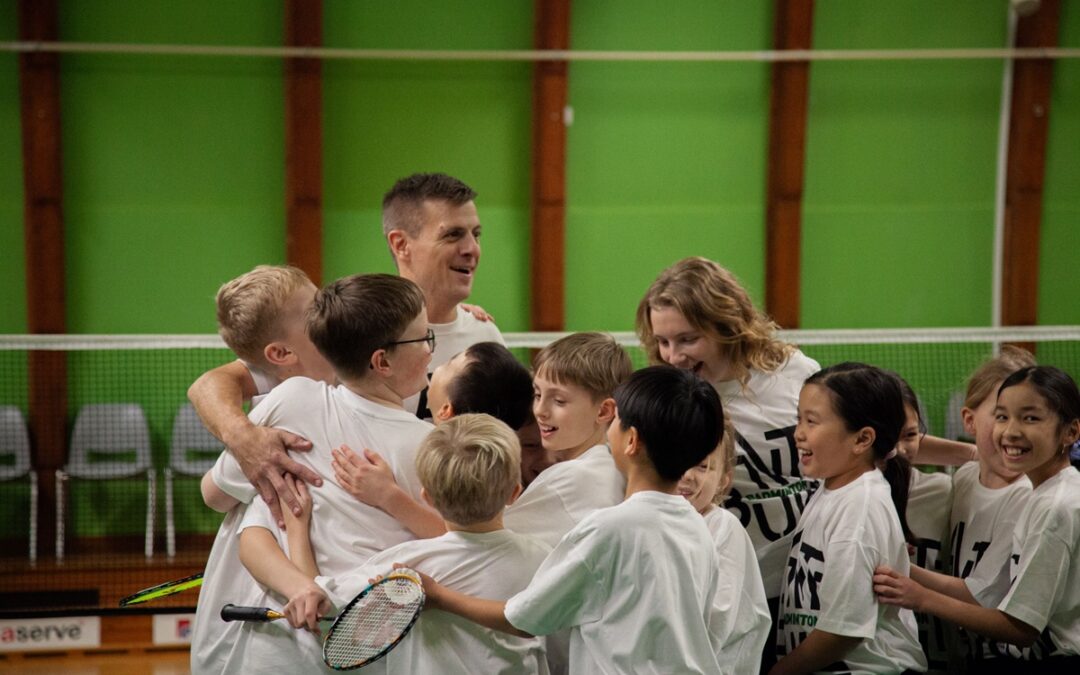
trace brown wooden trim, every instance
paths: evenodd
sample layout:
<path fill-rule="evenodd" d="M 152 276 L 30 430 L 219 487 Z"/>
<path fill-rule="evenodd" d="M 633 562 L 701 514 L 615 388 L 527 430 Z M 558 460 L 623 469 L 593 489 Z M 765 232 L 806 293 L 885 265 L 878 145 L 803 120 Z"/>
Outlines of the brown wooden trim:
<path fill-rule="evenodd" d="M 568 66 L 565 61 L 537 61 L 534 66 L 531 238 L 531 329 L 539 331 L 561 331 L 565 324 L 565 200 L 566 128 L 563 115 L 567 104 Z M 570 0 L 535 0 L 535 44 L 537 49 L 568 49 L 570 30 Z"/>
<path fill-rule="evenodd" d="M 1053 65 L 1052 59 L 1014 61 L 1006 176 L 1003 251 L 1001 316 L 1003 325 L 1036 325 L 1037 319 L 1040 231 Z M 1057 46 L 1060 9 L 1059 0 L 1043 0 L 1034 15 L 1019 19 L 1016 36 L 1016 48 Z"/>
<path fill-rule="evenodd" d="M 809 61 L 797 62 L 777 62 L 772 65 L 770 100 L 766 219 L 766 311 L 784 328 L 798 328 L 800 323 L 801 215 L 805 157 L 805 139 L 808 99 Z M 812 40 L 813 0 L 775 0 L 774 49 L 810 49 Z"/>
<path fill-rule="evenodd" d="M 24 218 L 28 329 L 30 333 L 66 333 L 63 201 L 62 192 L 59 55 L 55 53 L 21 53 L 19 57 L 20 94 L 24 184 Z M 64 352 L 33 352 L 29 353 L 29 420 L 34 466 L 38 472 L 40 489 L 38 550 L 50 551 L 54 537 L 56 498 L 52 472 L 66 461 L 67 377 Z M 19 38 L 25 41 L 55 41 L 59 37 L 57 0 L 18 0 Z"/>
<path fill-rule="evenodd" d="M 285 89 L 286 235 L 286 257 L 288 262 L 304 270 L 316 285 L 322 284 L 322 123 L 321 60 L 316 58 L 297 58 L 284 60 Z M 285 46 L 322 46 L 322 0 L 285 0 Z"/>

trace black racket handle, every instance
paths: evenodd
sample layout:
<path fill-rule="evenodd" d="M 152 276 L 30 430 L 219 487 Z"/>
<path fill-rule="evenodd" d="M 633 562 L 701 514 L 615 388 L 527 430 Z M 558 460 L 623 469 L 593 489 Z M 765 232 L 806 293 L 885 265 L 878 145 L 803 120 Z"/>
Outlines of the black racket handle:
<path fill-rule="evenodd" d="M 247 621 L 266 622 L 282 618 L 282 614 L 265 607 L 236 606 L 230 603 L 223 606 L 220 613 L 221 619 L 226 622 L 235 621 Z"/>

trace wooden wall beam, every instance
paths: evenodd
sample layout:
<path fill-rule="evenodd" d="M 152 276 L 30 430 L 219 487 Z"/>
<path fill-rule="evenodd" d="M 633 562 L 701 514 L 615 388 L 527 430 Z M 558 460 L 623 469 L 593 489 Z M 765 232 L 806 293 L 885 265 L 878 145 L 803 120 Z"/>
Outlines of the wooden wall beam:
<path fill-rule="evenodd" d="M 766 220 L 766 310 L 783 328 L 796 329 L 800 325 L 801 215 L 805 157 L 805 139 L 808 99 L 809 61 L 797 62 L 777 62 L 772 65 L 770 98 Z M 811 49 L 813 0 L 775 0 L 774 49 Z"/>
<path fill-rule="evenodd" d="M 285 89 L 286 232 L 286 258 L 288 263 L 303 269 L 317 286 L 322 284 L 322 232 L 323 214 L 322 191 L 322 107 L 321 60 L 316 58 L 295 58 L 284 61 Z M 322 0 L 285 0 L 285 41 L 287 46 L 322 46 Z"/>
<path fill-rule="evenodd" d="M 28 329 L 30 333 L 59 334 L 66 333 L 64 232 L 62 193 L 59 54 L 55 53 L 20 53 L 19 62 L 22 148 L 24 183 L 24 220 Z M 51 542 L 55 536 L 56 493 L 52 473 L 66 462 L 67 404 L 66 353 L 59 351 L 30 351 L 28 360 L 29 418 L 34 467 L 39 473 L 40 496 L 38 548 L 52 551 Z M 58 37 L 58 17 L 57 0 L 18 0 L 19 39 L 26 41 L 56 41 Z"/>
<path fill-rule="evenodd" d="M 1003 250 L 1001 316 L 1003 325 L 1036 325 L 1037 319 L 1040 231 L 1053 65 L 1052 58 L 1014 61 L 1006 176 Z M 1057 46 L 1060 9 L 1060 0 L 1042 0 L 1039 9 L 1033 14 L 1018 20 L 1015 47 L 1020 48 Z"/>
<path fill-rule="evenodd" d="M 564 120 L 564 111 L 567 105 L 568 65 L 565 61 L 537 61 L 534 66 L 534 83 L 532 140 L 531 277 L 531 328 L 537 331 L 562 331 L 565 325 L 565 208 L 566 126 Z M 535 0 L 535 45 L 537 49 L 569 49 L 570 21 L 570 0 Z"/>

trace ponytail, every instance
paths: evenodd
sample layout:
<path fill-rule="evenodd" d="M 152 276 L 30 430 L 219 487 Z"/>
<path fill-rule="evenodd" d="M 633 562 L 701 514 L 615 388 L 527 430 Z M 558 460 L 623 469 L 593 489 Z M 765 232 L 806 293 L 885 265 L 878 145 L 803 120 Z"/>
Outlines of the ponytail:
<path fill-rule="evenodd" d="M 917 539 L 910 529 L 906 517 L 911 475 L 913 469 L 908 459 L 901 454 L 897 453 L 887 457 L 883 460 L 881 470 L 890 487 L 890 492 L 900 523 L 904 538 L 908 544 L 916 545 Z"/>

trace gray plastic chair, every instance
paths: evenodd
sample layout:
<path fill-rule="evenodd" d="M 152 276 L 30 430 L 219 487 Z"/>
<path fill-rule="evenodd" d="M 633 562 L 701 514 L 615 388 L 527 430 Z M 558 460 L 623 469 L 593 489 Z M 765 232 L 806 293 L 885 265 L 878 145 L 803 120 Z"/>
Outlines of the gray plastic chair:
<path fill-rule="evenodd" d="M 31 467 L 30 439 L 27 427 L 21 411 L 17 406 L 3 405 L 0 409 L 0 457 L 10 457 L 11 461 L 0 462 L 0 481 L 5 482 L 18 480 L 28 476 L 30 486 L 29 509 L 29 561 L 36 562 L 37 542 L 37 524 L 38 486 L 37 473 Z"/>
<path fill-rule="evenodd" d="M 105 480 L 129 478 L 145 473 L 147 480 L 147 510 L 144 549 L 147 559 L 153 556 L 156 483 L 152 460 L 149 427 L 141 406 L 133 403 L 89 404 L 83 406 L 76 418 L 68 463 L 56 474 L 57 502 L 56 560 L 63 560 L 65 540 L 64 486 L 70 478 L 89 480 Z M 91 455 L 97 455 L 103 459 L 95 461 Z M 128 458 L 134 452 L 134 459 Z"/>
<path fill-rule="evenodd" d="M 169 558 L 175 557 L 175 532 L 173 482 L 174 473 L 179 475 L 200 477 L 212 468 L 218 456 L 223 449 L 223 444 L 205 428 L 191 404 L 186 402 L 178 411 L 173 423 L 170 448 L 170 465 L 164 471 L 165 485 L 166 533 L 166 551 Z"/>

